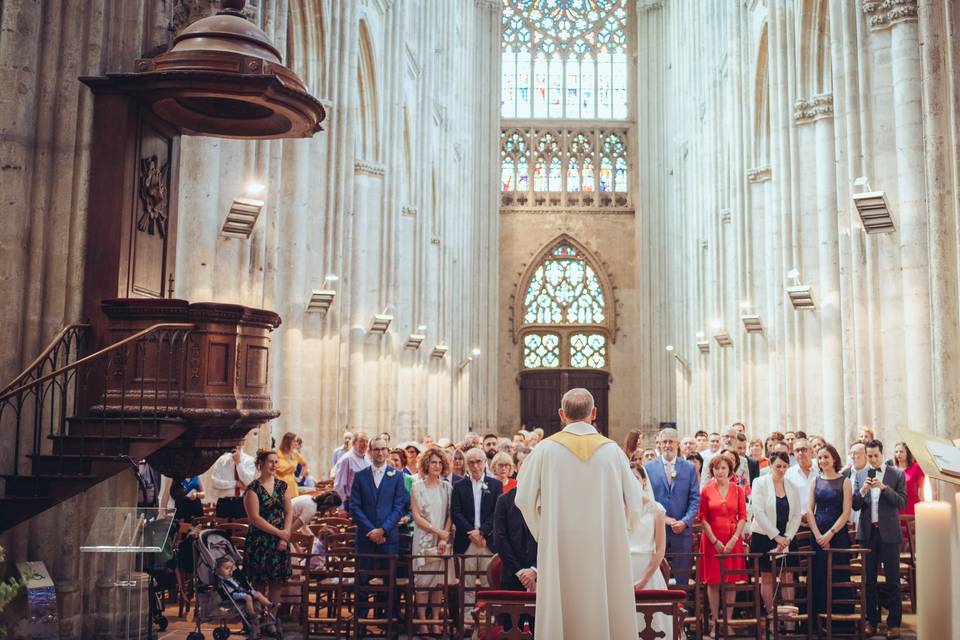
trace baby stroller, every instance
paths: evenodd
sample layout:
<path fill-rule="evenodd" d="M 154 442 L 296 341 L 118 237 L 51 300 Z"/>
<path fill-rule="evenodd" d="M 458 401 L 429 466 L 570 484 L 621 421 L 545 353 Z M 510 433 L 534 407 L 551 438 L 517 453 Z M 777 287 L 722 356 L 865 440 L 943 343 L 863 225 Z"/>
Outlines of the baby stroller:
<path fill-rule="evenodd" d="M 215 622 L 219 625 L 213 631 L 213 640 L 225 640 L 232 635 L 246 636 L 250 640 L 256 640 L 264 635 L 263 631 L 265 627 L 273 626 L 275 630 L 274 637 L 282 640 L 282 629 L 279 621 L 271 610 L 262 609 L 263 616 L 260 622 L 250 619 L 241 602 L 236 602 L 220 588 L 215 570 L 218 559 L 225 556 L 232 559 L 235 566 L 239 567 L 241 558 L 226 532 L 214 529 L 200 531 L 194 546 L 195 588 L 197 596 L 197 606 L 195 615 L 197 626 L 195 631 L 188 634 L 187 640 L 205 640 L 200 628 L 203 622 Z M 239 570 L 233 574 L 233 578 L 245 589 L 251 588 Z M 242 622 L 244 628 L 233 631 L 227 624 L 238 620 Z"/>

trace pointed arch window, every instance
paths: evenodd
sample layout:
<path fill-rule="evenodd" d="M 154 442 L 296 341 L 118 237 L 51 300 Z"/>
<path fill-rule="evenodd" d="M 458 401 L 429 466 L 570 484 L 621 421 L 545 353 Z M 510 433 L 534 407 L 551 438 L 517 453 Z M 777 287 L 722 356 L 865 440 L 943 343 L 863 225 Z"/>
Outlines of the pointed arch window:
<path fill-rule="evenodd" d="M 602 275 L 594 266 L 585 251 L 566 238 L 562 238 L 543 254 L 522 284 L 522 309 L 518 330 L 521 337 L 524 368 L 583 368 L 604 369 L 608 367 L 607 339 L 612 335 L 612 327 Z"/>

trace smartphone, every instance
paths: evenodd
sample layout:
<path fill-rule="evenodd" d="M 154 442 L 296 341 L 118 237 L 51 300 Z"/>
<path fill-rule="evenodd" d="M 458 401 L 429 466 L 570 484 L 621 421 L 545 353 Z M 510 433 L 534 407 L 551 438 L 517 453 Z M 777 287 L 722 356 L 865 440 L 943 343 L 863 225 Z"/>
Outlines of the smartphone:
<path fill-rule="evenodd" d="M 868 479 L 872 480 L 876 478 L 877 473 L 877 469 L 873 468 L 872 468 L 868 470 Z"/>

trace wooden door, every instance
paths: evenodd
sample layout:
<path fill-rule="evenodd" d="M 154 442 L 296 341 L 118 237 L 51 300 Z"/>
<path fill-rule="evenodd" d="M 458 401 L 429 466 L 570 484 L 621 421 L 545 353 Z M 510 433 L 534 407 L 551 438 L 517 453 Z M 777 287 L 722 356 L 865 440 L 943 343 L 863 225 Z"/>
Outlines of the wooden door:
<path fill-rule="evenodd" d="M 538 427 L 542 428 L 547 436 L 560 430 L 562 426 L 558 413 L 562 396 L 568 389 L 580 387 L 585 388 L 593 394 L 597 411 L 597 429 L 606 436 L 608 430 L 609 407 L 608 403 L 609 375 L 605 370 L 581 370 L 541 370 L 521 372 L 519 379 L 521 420 L 529 430 Z"/>

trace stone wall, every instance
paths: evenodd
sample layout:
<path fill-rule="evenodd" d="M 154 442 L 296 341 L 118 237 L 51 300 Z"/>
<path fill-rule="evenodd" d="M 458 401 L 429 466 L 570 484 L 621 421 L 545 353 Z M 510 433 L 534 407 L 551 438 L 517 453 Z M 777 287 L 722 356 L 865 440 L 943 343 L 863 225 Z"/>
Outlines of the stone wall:
<path fill-rule="evenodd" d="M 801 428 L 847 446 L 860 425 L 873 425 L 882 439 L 896 441 L 899 426 L 957 437 L 960 407 L 957 179 L 957 48 L 950 38 L 960 20 L 957 5 L 938 0 L 889 3 L 807 1 L 712 3 L 677 0 L 637 4 L 639 114 L 637 136 L 647 143 L 638 164 L 643 200 L 637 216 L 655 221 L 656 237 L 671 248 L 639 268 L 662 273 L 666 282 L 659 299 L 671 312 L 653 324 L 663 344 L 673 344 L 681 377 L 662 372 L 664 380 L 677 381 L 673 410 L 685 433 L 744 420 L 754 433 Z M 867 188 L 884 192 L 897 229 L 889 234 L 866 234 L 851 195 Z M 816 309 L 795 311 L 784 289 L 794 283 L 811 286 Z M 763 334 L 746 334 L 740 316 L 756 314 L 763 320 Z M 733 347 L 722 349 L 711 336 L 720 329 L 732 335 Z M 708 340 L 711 352 L 702 355 L 695 345 Z M 641 249 L 656 249 L 638 237 Z"/>

